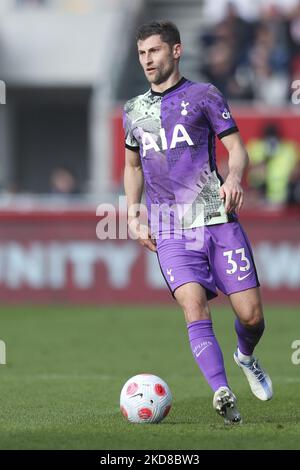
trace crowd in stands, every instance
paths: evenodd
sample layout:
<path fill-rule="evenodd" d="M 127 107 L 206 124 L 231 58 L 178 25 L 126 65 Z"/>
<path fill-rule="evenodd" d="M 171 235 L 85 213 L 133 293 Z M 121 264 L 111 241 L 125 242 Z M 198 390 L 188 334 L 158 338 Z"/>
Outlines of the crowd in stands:
<path fill-rule="evenodd" d="M 282 104 L 288 101 L 292 92 L 291 82 L 300 77 L 300 1 L 290 0 L 278 2 L 274 1 L 239 0 L 238 2 L 208 2 L 204 12 L 210 20 L 206 29 L 201 31 L 200 38 L 202 48 L 201 73 L 206 80 L 213 82 L 230 100 L 256 100 L 269 104 Z M 213 3 L 216 8 L 217 16 L 211 13 L 209 7 Z"/>
<path fill-rule="evenodd" d="M 269 106 L 279 106 L 291 104 L 291 96 L 294 90 L 292 84 L 294 80 L 300 80 L 300 0 L 220 0 L 213 2 L 205 0 L 203 9 L 206 27 L 200 31 L 201 53 L 200 73 L 204 80 L 213 83 L 231 102 L 235 100 Z M 271 122 L 261 129 L 260 135 L 246 143 L 250 160 L 250 164 L 245 183 L 248 190 L 247 199 L 248 205 L 268 207 L 274 209 L 300 204 L 300 143 L 286 139 L 278 125 Z"/>

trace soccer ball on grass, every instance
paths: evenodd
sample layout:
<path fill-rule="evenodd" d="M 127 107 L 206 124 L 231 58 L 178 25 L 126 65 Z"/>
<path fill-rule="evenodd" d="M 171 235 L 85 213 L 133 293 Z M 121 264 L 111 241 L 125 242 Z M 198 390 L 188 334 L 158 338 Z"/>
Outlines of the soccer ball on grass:
<path fill-rule="evenodd" d="M 121 390 L 120 401 L 120 406 L 123 416 L 129 421 L 133 423 L 158 423 L 164 419 L 170 411 L 172 400 L 171 392 L 167 384 L 160 377 L 150 374 L 139 374 L 128 379 Z"/>

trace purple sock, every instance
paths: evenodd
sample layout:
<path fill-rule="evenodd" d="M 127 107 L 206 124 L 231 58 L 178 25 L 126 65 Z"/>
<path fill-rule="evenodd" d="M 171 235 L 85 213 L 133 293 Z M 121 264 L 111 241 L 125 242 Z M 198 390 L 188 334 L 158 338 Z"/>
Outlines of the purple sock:
<path fill-rule="evenodd" d="M 247 327 L 240 322 L 238 318 L 235 321 L 235 328 L 238 338 L 238 347 L 241 353 L 245 355 L 252 355 L 255 347 L 259 341 L 263 333 L 265 325 L 263 320 L 257 325 L 251 327 Z"/>
<path fill-rule="evenodd" d="M 205 378 L 213 391 L 216 391 L 219 387 L 224 386 L 228 387 L 222 352 L 214 334 L 211 320 L 200 320 L 188 324 L 188 331 L 191 349 L 195 359 Z"/>

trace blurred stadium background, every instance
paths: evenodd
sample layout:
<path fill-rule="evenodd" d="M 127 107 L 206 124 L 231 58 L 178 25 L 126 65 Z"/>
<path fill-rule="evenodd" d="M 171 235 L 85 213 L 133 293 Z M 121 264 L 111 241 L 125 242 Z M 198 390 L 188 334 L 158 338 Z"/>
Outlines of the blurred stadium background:
<path fill-rule="evenodd" d="M 244 182 L 247 195 L 241 218 L 253 244 L 264 300 L 267 305 L 277 305 L 285 319 L 290 310 L 299 313 L 300 295 L 300 111 L 300 54 L 300 2 L 296 0 L 241 0 L 237 1 L 181 0 L 2 0 L 0 6 L 0 217 L 0 257 L 1 339 L 7 342 L 7 368 L 0 371 L 3 379 L 7 378 L 6 394 L 10 395 L 9 373 L 22 374 L 23 368 L 16 366 L 28 345 L 41 349 L 47 359 L 42 367 L 43 358 L 36 356 L 31 371 L 58 376 L 60 357 L 34 341 L 35 325 L 43 336 L 42 318 L 49 330 L 45 332 L 45 343 L 66 332 L 66 347 L 74 348 L 76 334 L 71 335 L 73 306 L 77 306 L 73 327 L 83 328 L 85 314 L 92 329 L 101 326 L 94 321 L 94 312 L 110 315 L 132 341 L 131 328 L 138 328 L 128 309 L 128 330 L 117 314 L 128 305 L 137 304 L 141 311 L 150 304 L 166 304 L 166 311 L 176 307 L 164 283 L 155 256 L 131 240 L 98 240 L 95 231 L 102 215 L 96 211 L 99 204 L 111 204 L 118 208 L 122 217 L 124 207 L 119 207 L 119 196 L 123 194 L 122 176 L 124 157 L 122 121 L 122 105 L 128 99 L 146 90 L 148 86 L 138 63 L 134 38 L 137 25 L 152 18 L 173 20 L 181 30 L 184 47 L 181 70 L 184 75 L 193 80 L 211 81 L 227 96 L 250 155 L 251 164 Z M 139 371 L 133 368 L 141 366 L 130 356 L 123 368 L 116 370 L 115 392 L 121 389 L 122 381 Z M 291 341 L 300 336 L 298 318 L 295 314 L 298 323 L 286 330 L 287 363 Z M 218 142 L 218 157 L 221 175 L 226 176 L 226 153 Z M 275 315 L 274 344 L 278 341 L 281 316 Z M 85 369 L 73 371 L 72 360 L 69 356 L 62 366 L 80 375 Z M 3 441 L 5 449 L 13 447 L 10 438 L 17 429 L 17 425 Z M 222 311 L 224 299 L 221 295 L 213 304 Z M 60 325 L 57 313 L 61 304 L 66 305 Z M 153 335 L 160 334 L 150 321 L 146 326 Z M 143 363 L 152 370 L 150 358 L 142 353 Z M 33 446 L 45 446 L 32 435 Z M 118 446 L 106 436 L 105 446 Z M 159 370 L 167 380 L 167 367 Z M 97 440 L 79 445 L 96 446 Z M 96 372 L 96 359 L 89 377 Z M 108 320 L 99 336 L 110 326 Z M 51 317 L 58 328 L 51 329 Z M 28 340 L 22 344 L 22 331 Z M 143 332 L 142 319 L 137 331 Z M 153 305 L 154 321 L 157 307 Z M 114 358 L 109 366 L 114 370 Z"/>
<path fill-rule="evenodd" d="M 297 1 L 276 2 L 272 1 L 240 1 L 226 5 L 226 1 L 219 1 L 216 9 L 209 1 L 73 0 L 6 0 L 1 2 L 0 19 L 0 76 L 6 85 L 6 104 L 0 105 L 0 206 L 1 256 L 0 295 L 5 302 L 50 302 L 55 301 L 101 303 L 132 301 L 170 301 L 155 257 L 141 249 L 137 243 L 120 240 L 98 241 L 95 234 L 98 219 L 95 214 L 98 203 L 118 204 L 118 195 L 123 195 L 122 178 L 124 155 L 122 123 L 122 103 L 148 88 L 136 57 L 134 34 L 137 24 L 152 18 L 169 18 L 177 23 L 181 31 L 185 50 L 182 62 L 182 72 L 191 79 L 213 81 L 228 97 L 250 154 L 252 165 L 245 183 L 248 194 L 245 208 L 241 217 L 252 239 L 266 300 L 296 303 L 299 299 L 300 277 L 300 158 L 300 104 L 292 103 L 292 83 L 300 74 L 300 8 Z M 218 150 L 221 173 L 226 176 L 226 156 L 220 144 Z"/>

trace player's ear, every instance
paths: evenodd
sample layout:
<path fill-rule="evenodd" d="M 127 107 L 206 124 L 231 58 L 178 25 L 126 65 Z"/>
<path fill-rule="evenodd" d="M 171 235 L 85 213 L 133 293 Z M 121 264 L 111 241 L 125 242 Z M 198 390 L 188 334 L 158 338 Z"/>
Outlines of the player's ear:
<path fill-rule="evenodd" d="M 180 44 L 175 44 L 173 47 L 173 55 L 174 59 L 179 59 L 182 53 L 182 45 Z"/>

